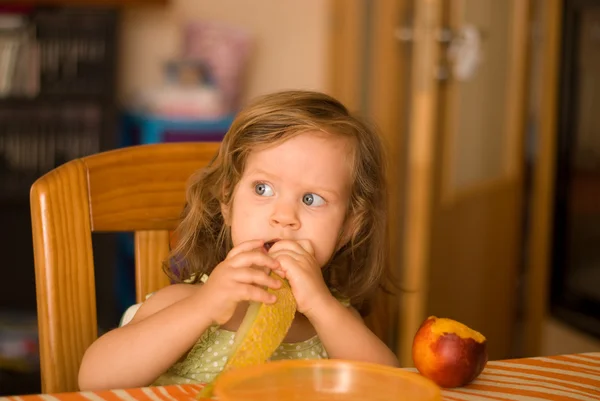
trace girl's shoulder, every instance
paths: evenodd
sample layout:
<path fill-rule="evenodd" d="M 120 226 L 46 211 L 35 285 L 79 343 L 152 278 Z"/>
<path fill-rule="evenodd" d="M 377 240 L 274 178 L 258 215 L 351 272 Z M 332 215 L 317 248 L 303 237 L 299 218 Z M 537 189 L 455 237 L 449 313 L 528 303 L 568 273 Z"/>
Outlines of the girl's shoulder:
<path fill-rule="evenodd" d="M 197 285 L 187 284 L 171 284 L 157 291 L 147 295 L 145 301 L 132 306 L 123 314 L 119 327 L 131 322 L 136 322 L 145 318 L 179 301 L 192 295 L 198 289 Z"/>

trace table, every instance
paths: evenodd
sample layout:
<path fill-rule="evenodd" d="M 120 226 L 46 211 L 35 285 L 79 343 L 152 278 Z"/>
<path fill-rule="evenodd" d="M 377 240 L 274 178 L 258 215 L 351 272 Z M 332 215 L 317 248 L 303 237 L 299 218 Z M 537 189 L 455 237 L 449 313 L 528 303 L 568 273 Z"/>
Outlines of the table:
<path fill-rule="evenodd" d="M 495 400 L 521 400 L 526 401 L 549 400 L 585 401 L 600 400 L 600 352 L 545 357 L 524 358 L 489 362 L 480 376 L 472 383 L 466 387 L 453 389 L 443 389 L 443 399 L 450 401 Z M 122 401 L 141 400 L 158 401 L 163 400 L 172 401 L 177 400 L 196 401 L 194 397 L 201 388 L 201 385 L 183 385 L 179 386 L 152 387 L 92 392 L 82 392 L 3 397 L 0 401 Z"/>

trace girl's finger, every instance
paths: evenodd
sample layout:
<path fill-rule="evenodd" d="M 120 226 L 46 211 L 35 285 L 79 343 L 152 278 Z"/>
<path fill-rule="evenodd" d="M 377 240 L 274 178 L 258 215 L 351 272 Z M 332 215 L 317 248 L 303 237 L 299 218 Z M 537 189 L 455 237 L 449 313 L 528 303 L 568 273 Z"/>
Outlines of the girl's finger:
<path fill-rule="evenodd" d="M 290 250 L 286 249 L 282 249 L 273 253 L 269 253 L 269 256 L 276 260 L 278 260 L 281 256 L 285 255 L 289 257 L 298 262 L 299 262 L 303 261 L 303 257 L 302 255 Z"/>
<path fill-rule="evenodd" d="M 287 240 L 282 240 L 275 242 L 269 250 L 269 254 L 282 250 L 286 250 L 293 251 L 300 254 L 306 253 L 306 251 L 297 241 Z"/>
<path fill-rule="evenodd" d="M 275 271 L 280 270 L 283 272 L 288 279 L 292 276 L 296 275 L 299 270 L 303 271 L 307 270 L 303 267 L 303 263 L 300 262 L 295 258 L 289 254 L 285 251 L 281 251 L 276 257 L 281 266 L 277 269 L 274 269 Z"/>
<path fill-rule="evenodd" d="M 275 273 L 281 277 L 283 278 L 287 278 L 286 277 L 285 271 L 284 271 L 281 269 L 277 269 L 273 271 L 275 272 L 273 273 Z"/>
<path fill-rule="evenodd" d="M 233 257 L 226 262 L 230 267 L 237 268 L 246 267 L 250 267 L 254 265 L 261 268 L 267 268 L 272 270 L 278 267 L 279 263 L 272 257 L 260 251 L 246 251 L 248 252 L 241 253 Z"/>
<path fill-rule="evenodd" d="M 264 249 L 264 240 L 259 239 L 257 240 L 252 240 L 240 243 L 236 247 L 232 248 L 225 259 L 229 259 L 234 257 L 241 253 L 251 251 L 257 249 Z"/>
<path fill-rule="evenodd" d="M 311 241 L 307 239 L 302 239 L 304 240 L 298 240 L 298 245 L 304 249 L 304 251 L 313 256 L 314 256 L 314 248 L 312 245 Z"/>
<path fill-rule="evenodd" d="M 236 291 L 238 292 L 238 297 L 240 301 L 251 301 L 264 303 L 269 304 L 273 304 L 276 300 L 276 296 L 267 292 L 267 291 L 261 288 L 251 285 L 246 284 L 236 287 Z"/>
<path fill-rule="evenodd" d="M 250 267 L 261 270 L 267 274 L 268 274 L 273 270 L 268 267 L 253 265 Z"/>
<path fill-rule="evenodd" d="M 280 288 L 281 284 L 280 280 L 277 279 L 263 272 L 263 271 L 252 268 L 241 268 L 235 270 L 232 277 L 236 282 L 246 284 L 252 284 L 266 287 L 274 289 Z"/>

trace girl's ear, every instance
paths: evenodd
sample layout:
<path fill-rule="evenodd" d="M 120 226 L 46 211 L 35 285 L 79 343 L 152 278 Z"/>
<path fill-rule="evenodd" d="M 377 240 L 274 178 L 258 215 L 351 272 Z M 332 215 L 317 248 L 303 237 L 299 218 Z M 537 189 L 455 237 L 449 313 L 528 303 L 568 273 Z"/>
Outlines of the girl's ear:
<path fill-rule="evenodd" d="M 220 202 L 221 212 L 226 226 L 231 226 L 230 219 L 230 212 L 229 207 L 225 204 Z"/>

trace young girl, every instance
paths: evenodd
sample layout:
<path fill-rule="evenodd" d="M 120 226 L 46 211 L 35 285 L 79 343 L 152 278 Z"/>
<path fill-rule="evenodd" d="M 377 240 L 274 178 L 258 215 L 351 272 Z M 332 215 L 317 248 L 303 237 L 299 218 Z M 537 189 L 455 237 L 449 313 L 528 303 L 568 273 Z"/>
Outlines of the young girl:
<path fill-rule="evenodd" d="M 130 322 L 102 336 L 87 350 L 80 367 L 79 383 L 82 390 L 137 387 L 156 384 L 209 382 L 222 370 L 235 334 L 250 301 L 272 303 L 276 300 L 264 288 L 279 288 L 280 282 L 268 275 L 273 270 L 288 280 L 297 303 L 297 314 L 284 342 L 274 354 L 272 360 L 294 358 L 335 358 L 365 361 L 397 366 L 398 359 L 364 324 L 357 310 L 367 307 L 374 290 L 383 283 L 385 238 L 385 187 L 381 144 L 379 138 L 336 100 L 323 94 L 303 91 L 287 91 L 261 97 L 239 113 L 223 141 L 214 161 L 192 178 L 187 194 L 187 204 L 178 231 L 178 245 L 173 253 L 179 282 L 156 292 L 143 303 Z"/>

